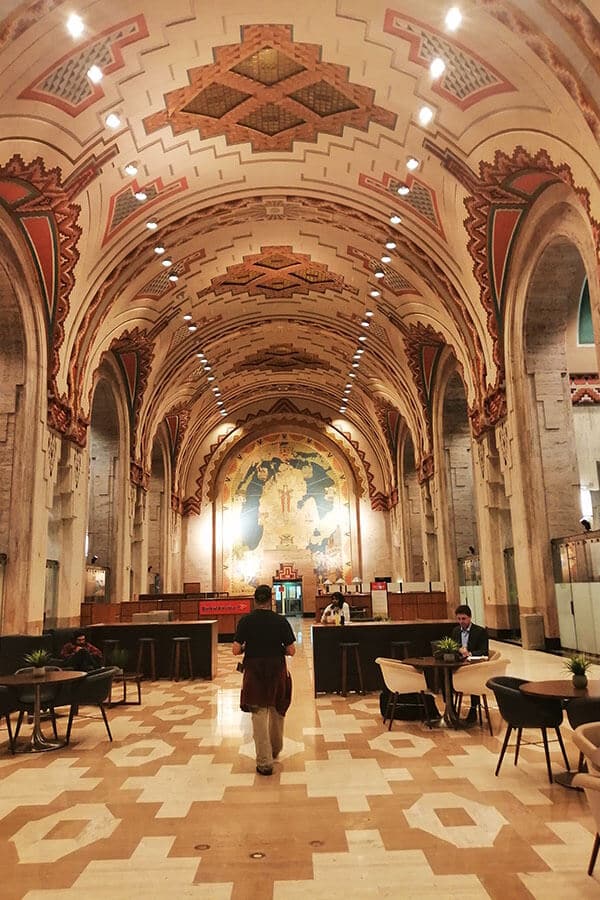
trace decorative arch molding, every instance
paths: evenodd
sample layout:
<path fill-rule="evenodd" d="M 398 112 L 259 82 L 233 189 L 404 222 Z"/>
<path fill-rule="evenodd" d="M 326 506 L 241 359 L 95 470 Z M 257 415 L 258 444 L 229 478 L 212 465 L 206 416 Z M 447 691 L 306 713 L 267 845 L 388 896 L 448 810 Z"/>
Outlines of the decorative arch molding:
<path fill-rule="evenodd" d="M 375 490 L 373 473 L 365 453 L 349 433 L 339 431 L 332 426 L 330 420 L 307 410 L 297 410 L 291 404 L 284 402 L 286 409 L 282 410 L 279 403 L 270 411 L 263 411 L 249 416 L 228 433 L 221 436 L 210 447 L 205 457 L 196 481 L 197 489 L 193 495 L 185 499 L 183 506 L 184 515 L 196 514 L 200 512 L 203 502 L 211 498 L 217 474 L 221 467 L 224 454 L 228 453 L 245 434 L 245 427 L 252 422 L 253 434 L 260 428 L 261 433 L 267 433 L 277 428 L 283 431 L 290 431 L 299 428 L 307 434 L 317 434 L 321 440 L 336 444 L 339 451 L 347 460 L 356 483 L 359 495 L 368 494 L 373 509 L 390 508 L 392 501 L 381 492 Z"/>
<path fill-rule="evenodd" d="M 180 514 L 183 510 L 183 500 L 177 492 L 177 481 L 178 465 L 182 444 L 190 421 L 191 411 L 188 407 L 181 405 L 171 410 L 165 417 L 164 421 L 170 458 L 171 478 L 171 508 Z"/>
<path fill-rule="evenodd" d="M 0 169 L 0 202 L 18 225 L 28 247 L 43 301 L 48 353 L 47 378 L 48 404 L 47 415 L 48 425 L 80 446 L 84 445 L 88 422 L 74 414 L 66 396 L 58 394 L 57 377 L 60 367 L 60 349 L 64 341 L 66 319 L 70 309 L 69 298 L 75 282 L 74 270 L 79 257 L 77 245 L 82 230 L 77 223 L 81 207 L 71 202 L 71 194 L 63 182 L 61 168 L 47 169 L 41 156 L 27 163 L 19 154 L 14 154 Z"/>
<path fill-rule="evenodd" d="M 432 443 L 432 395 L 436 371 L 442 351 L 447 346 L 445 337 L 430 325 L 420 322 L 407 326 L 404 337 L 404 345 L 408 363 L 417 391 L 421 406 L 426 427 L 428 444 L 431 449 Z"/>

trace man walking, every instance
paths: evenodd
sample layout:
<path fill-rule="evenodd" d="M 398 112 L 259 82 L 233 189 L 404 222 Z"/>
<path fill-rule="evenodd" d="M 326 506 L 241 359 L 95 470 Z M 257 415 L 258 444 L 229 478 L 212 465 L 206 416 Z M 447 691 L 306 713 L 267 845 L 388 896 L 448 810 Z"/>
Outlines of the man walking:
<path fill-rule="evenodd" d="M 283 746 L 284 717 L 291 702 L 291 679 L 287 669 L 285 657 L 295 655 L 295 635 L 287 620 L 271 610 L 271 588 L 267 585 L 259 585 L 255 591 L 255 610 L 240 619 L 231 649 L 235 657 L 244 653 L 243 678 L 240 701 L 241 710 L 252 713 L 253 734 L 256 752 L 256 770 L 260 775 L 271 776 L 273 771 L 273 760 L 277 758 Z"/>

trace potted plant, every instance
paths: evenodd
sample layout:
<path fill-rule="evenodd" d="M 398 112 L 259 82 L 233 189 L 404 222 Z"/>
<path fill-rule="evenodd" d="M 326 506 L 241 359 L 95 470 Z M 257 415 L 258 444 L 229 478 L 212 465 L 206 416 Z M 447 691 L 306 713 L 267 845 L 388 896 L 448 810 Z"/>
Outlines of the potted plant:
<path fill-rule="evenodd" d="M 43 649 L 37 649 L 30 652 L 24 656 L 24 663 L 33 667 L 33 675 L 40 676 L 44 674 L 46 665 L 50 662 L 51 656 L 47 650 Z"/>
<path fill-rule="evenodd" d="M 565 660 L 565 667 L 572 675 L 572 681 L 575 688 L 585 689 L 588 681 L 587 676 L 587 671 L 593 663 L 582 654 L 576 654 L 569 657 Z"/>
<path fill-rule="evenodd" d="M 448 662 L 457 660 L 460 656 L 459 652 L 460 646 L 452 637 L 445 637 L 435 642 L 436 648 L 434 652 L 434 657 Z"/>

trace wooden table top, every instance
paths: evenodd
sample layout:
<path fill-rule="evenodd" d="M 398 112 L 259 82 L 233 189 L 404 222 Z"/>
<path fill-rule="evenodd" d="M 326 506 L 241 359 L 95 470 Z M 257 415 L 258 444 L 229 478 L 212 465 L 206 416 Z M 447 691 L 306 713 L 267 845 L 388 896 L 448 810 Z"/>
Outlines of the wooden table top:
<path fill-rule="evenodd" d="M 588 681 L 587 688 L 575 688 L 570 678 L 562 680 L 554 680 L 535 682 L 530 682 L 520 685 L 520 691 L 529 696 L 533 696 L 557 699 L 572 699 L 579 698 L 600 699 L 600 681 Z"/>
<path fill-rule="evenodd" d="M 415 667 L 457 668 L 467 663 L 466 659 L 447 661 L 442 659 L 438 659 L 432 656 L 427 656 L 423 657 L 409 657 L 396 661 Z"/>
<path fill-rule="evenodd" d="M 31 672 L 26 673 L 12 674 L 0 676 L 0 685 L 7 686 L 23 686 L 39 684 L 48 684 L 75 681 L 85 678 L 88 673 L 86 672 L 67 670 L 61 670 L 57 671 L 48 671 L 40 675 L 36 675 Z"/>

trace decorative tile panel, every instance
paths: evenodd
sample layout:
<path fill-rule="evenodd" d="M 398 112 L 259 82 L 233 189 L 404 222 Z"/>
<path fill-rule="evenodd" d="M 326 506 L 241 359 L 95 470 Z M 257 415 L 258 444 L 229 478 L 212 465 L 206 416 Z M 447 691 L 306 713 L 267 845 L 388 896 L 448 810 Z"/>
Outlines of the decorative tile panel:
<path fill-rule="evenodd" d="M 436 192 L 421 180 L 410 174 L 403 180 L 392 174 L 384 172 L 381 180 L 365 173 L 361 173 L 358 180 L 359 186 L 379 194 L 394 198 L 394 206 L 399 209 L 408 207 L 422 221 L 429 225 L 445 240 L 445 234 L 439 213 Z M 405 196 L 400 196 L 397 192 L 400 185 L 407 185 L 411 191 Z"/>
<path fill-rule="evenodd" d="M 20 98 L 44 102 L 56 107 L 71 116 L 76 117 L 96 101 L 105 96 L 101 83 L 94 85 L 86 75 L 92 65 L 100 66 L 105 76 L 112 74 L 124 66 L 122 51 L 124 47 L 148 36 L 147 26 L 144 17 L 140 15 L 113 26 L 73 49 L 70 53 L 51 65 L 40 77 L 21 93 Z"/>
<path fill-rule="evenodd" d="M 516 91 L 515 87 L 484 59 L 462 44 L 428 25 L 394 10 L 388 9 L 385 16 L 384 31 L 408 41 L 410 45 L 409 58 L 412 62 L 428 69 L 433 59 L 437 57 L 443 58 L 446 64 L 445 72 L 440 79 L 431 84 L 431 90 L 462 109 L 466 109 L 488 97 L 507 92 Z"/>
<path fill-rule="evenodd" d="M 341 135 L 347 125 L 365 133 L 373 122 L 392 131 L 396 123 L 396 115 L 374 104 L 375 90 L 348 82 L 348 68 L 321 61 L 321 46 L 292 41 L 292 26 L 270 25 L 244 26 L 240 44 L 213 48 L 215 63 L 187 70 L 189 84 L 165 94 L 165 108 L 145 118 L 144 125 L 148 135 L 168 125 L 174 136 L 196 130 L 202 140 L 223 135 L 229 145 L 250 143 L 254 151 L 291 151 L 295 141 L 316 142 L 320 134 Z"/>
<path fill-rule="evenodd" d="M 350 257 L 361 261 L 364 268 L 373 273 L 378 270 L 384 271 L 386 277 L 382 280 L 385 288 L 389 289 L 395 296 L 401 296 L 405 294 L 419 295 L 419 291 L 402 275 L 398 272 L 389 264 L 382 264 L 378 258 L 366 253 L 360 249 L 352 246 L 348 246 L 347 252 Z"/>
<path fill-rule="evenodd" d="M 134 180 L 112 195 L 109 202 L 109 211 L 102 246 L 104 246 L 129 223 L 137 217 L 147 216 L 149 211 L 159 203 L 188 189 L 187 178 L 183 177 L 167 185 L 164 184 L 162 178 L 157 178 L 152 182 L 142 185 Z M 143 189 L 147 196 L 147 201 L 139 202 L 135 197 L 135 193 Z"/>

